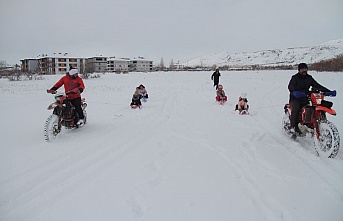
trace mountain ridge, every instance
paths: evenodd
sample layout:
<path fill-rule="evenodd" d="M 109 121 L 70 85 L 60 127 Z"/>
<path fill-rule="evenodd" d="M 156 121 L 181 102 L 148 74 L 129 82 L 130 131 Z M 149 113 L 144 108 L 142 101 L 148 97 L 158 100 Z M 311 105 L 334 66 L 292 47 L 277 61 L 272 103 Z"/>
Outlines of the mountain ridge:
<path fill-rule="evenodd" d="M 215 66 L 230 66 L 234 67 L 255 66 L 275 66 L 294 65 L 298 63 L 303 62 L 311 64 L 324 60 L 333 58 L 343 53 L 343 37 L 342 39 L 332 40 L 315 46 L 295 47 L 283 49 L 273 49 L 251 52 L 230 53 L 226 51 L 202 56 L 195 58 L 185 62 L 184 66 L 193 67 L 202 66 L 200 67 L 208 66 L 206 67 Z"/>

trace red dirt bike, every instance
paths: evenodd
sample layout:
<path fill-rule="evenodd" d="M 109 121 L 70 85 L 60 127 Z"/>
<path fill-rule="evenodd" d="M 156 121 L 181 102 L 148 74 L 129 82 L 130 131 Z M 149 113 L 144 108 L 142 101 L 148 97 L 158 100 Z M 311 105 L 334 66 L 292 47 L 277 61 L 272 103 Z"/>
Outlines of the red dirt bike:
<path fill-rule="evenodd" d="M 306 96 L 309 100 L 309 104 L 301 109 L 299 116 L 299 128 L 304 136 L 310 137 L 314 137 L 314 146 L 316 151 L 319 155 L 324 156 L 330 158 L 334 158 L 338 153 L 340 146 L 340 138 L 339 133 L 335 125 L 326 118 L 326 113 L 336 116 L 336 111 L 331 108 L 333 104 L 332 102 L 324 100 L 324 96 L 336 96 L 336 91 L 324 92 L 314 91 L 307 93 L 299 92 L 298 98 Z M 290 105 L 286 104 L 284 107 L 285 114 L 283 118 L 283 130 L 286 134 L 291 135 L 294 140 L 297 136 L 290 131 L 291 127 L 290 123 L 291 109 Z"/>
<path fill-rule="evenodd" d="M 78 115 L 75 108 L 72 104 L 68 99 L 68 93 L 66 94 L 61 93 L 51 92 L 55 98 L 55 102 L 49 105 L 47 109 L 49 110 L 53 110 L 53 112 L 47 119 L 44 126 L 44 136 L 45 140 L 49 142 L 56 138 L 56 137 L 61 131 L 63 126 L 68 129 L 78 128 L 80 126 L 76 123 L 76 119 L 78 119 Z M 85 102 L 85 98 L 81 98 L 81 106 L 83 111 L 84 117 L 84 123 L 86 123 L 87 118 L 87 114 L 85 108 L 87 107 L 87 103 Z"/>

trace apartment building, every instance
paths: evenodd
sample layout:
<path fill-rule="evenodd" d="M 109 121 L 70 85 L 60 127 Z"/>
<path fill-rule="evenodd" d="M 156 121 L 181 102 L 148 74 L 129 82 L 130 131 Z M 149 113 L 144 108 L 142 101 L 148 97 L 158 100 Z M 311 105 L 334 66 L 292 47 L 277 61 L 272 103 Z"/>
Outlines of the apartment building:
<path fill-rule="evenodd" d="M 87 58 L 86 61 L 86 70 L 88 73 L 99 72 L 106 72 L 107 70 L 107 57 L 99 56 L 95 57 Z"/>
<path fill-rule="evenodd" d="M 36 59 L 30 58 L 32 59 L 26 59 L 20 60 L 21 62 L 21 70 L 25 72 L 32 73 L 37 73 L 38 71 L 38 60 Z"/>
<path fill-rule="evenodd" d="M 85 71 L 85 58 L 77 57 L 71 57 L 67 56 L 67 54 L 62 55 L 61 53 L 57 54 L 53 54 L 52 56 L 46 54 L 41 56 L 37 58 L 25 59 L 21 60 L 21 62 L 22 70 L 28 72 L 46 74 L 64 74 L 72 68 L 77 68 L 80 72 L 81 73 Z"/>
<path fill-rule="evenodd" d="M 127 72 L 129 71 L 129 67 L 130 59 L 128 58 L 120 58 L 110 57 L 107 61 L 107 70 L 110 72 Z"/>
<path fill-rule="evenodd" d="M 141 57 L 137 58 L 135 58 L 131 60 L 130 59 L 129 67 L 129 71 L 135 71 L 148 72 L 153 70 L 153 62 L 145 59 Z"/>
<path fill-rule="evenodd" d="M 21 60 L 21 67 L 23 71 L 27 72 L 45 74 L 64 74 L 72 68 L 77 68 L 80 73 L 88 72 L 86 73 L 103 72 L 128 72 L 132 71 L 137 72 L 139 71 L 144 72 L 153 71 L 153 62 L 140 57 L 137 59 L 121 58 L 97 56 L 88 58 L 76 57 L 72 57 L 67 54 L 58 53 L 51 55 L 44 54 L 36 58 L 25 59 Z"/>

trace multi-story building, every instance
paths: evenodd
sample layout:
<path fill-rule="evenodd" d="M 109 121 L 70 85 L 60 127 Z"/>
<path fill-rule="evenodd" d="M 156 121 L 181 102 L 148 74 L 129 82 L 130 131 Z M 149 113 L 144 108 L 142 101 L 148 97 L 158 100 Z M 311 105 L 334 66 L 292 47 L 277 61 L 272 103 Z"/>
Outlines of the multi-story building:
<path fill-rule="evenodd" d="M 107 70 L 107 57 L 99 56 L 95 57 L 93 57 L 86 59 L 86 70 L 88 73 L 99 72 L 106 72 Z"/>
<path fill-rule="evenodd" d="M 38 60 L 36 59 L 30 58 L 32 59 L 25 59 L 21 60 L 21 70 L 28 73 L 37 73 L 38 71 Z"/>
<path fill-rule="evenodd" d="M 114 72 L 123 72 L 136 71 L 147 72 L 153 70 L 153 62 L 140 57 L 138 59 L 120 58 L 120 59 L 112 57 L 108 58 L 107 57 L 99 56 L 88 58 L 75 57 L 67 56 L 69 54 L 55 53 L 51 56 L 44 54 L 37 58 L 25 59 L 21 60 L 21 66 L 23 71 L 27 72 L 45 74 L 64 74 L 72 68 L 77 68 L 80 73 L 107 72 L 105 71 Z"/>
<path fill-rule="evenodd" d="M 145 72 L 152 71 L 153 69 L 153 62 L 145 59 L 141 57 L 137 58 L 139 59 L 133 58 L 135 59 L 130 60 L 129 69 L 129 71 L 140 71 Z"/>
<path fill-rule="evenodd" d="M 128 72 L 129 70 L 129 65 L 130 59 L 128 58 L 120 58 L 110 57 L 107 61 L 107 70 L 110 72 Z"/>
<path fill-rule="evenodd" d="M 85 58 L 75 57 L 67 57 L 65 53 L 63 56 L 60 52 L 60 54 L 55 54 L 51 56 L 46 54 L 34 59 L 25 59 L 21 60 L 22 66 L 22 70 L 35 73 L 46 74 L 63 74 L 70 70 L 72 68 L 77 68 L 81 74 L 85 71 Z"/>

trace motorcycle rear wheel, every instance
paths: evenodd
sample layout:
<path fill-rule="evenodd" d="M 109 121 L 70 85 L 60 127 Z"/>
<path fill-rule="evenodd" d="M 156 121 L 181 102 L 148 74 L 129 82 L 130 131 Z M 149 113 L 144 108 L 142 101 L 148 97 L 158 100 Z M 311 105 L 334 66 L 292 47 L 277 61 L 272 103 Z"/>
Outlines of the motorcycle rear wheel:
<path fill-rule="evenodd" d="M 57 115 L 53 114 L 49 116 L 45 123 L 44 128 L 44 139 L 48 142 L 50 142 L 56 138 L 56 136 L 60 133 L 61 129 L 59 126 L 59 118 Z"/>
<path fill-rule="evenodd" d="M 340 146 L 340 138 L 339 133 L 336 127 L 332 122 L 326 120 L 318 123 L 320 135 L 318 140 L 315 135 L 315 148 L 317 152 L 320 156 L 322 156 L 330 158 L 335 158 L 338 153 Z"/>

